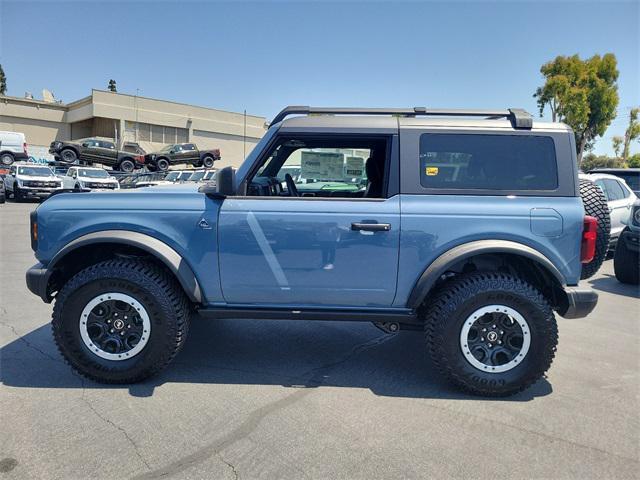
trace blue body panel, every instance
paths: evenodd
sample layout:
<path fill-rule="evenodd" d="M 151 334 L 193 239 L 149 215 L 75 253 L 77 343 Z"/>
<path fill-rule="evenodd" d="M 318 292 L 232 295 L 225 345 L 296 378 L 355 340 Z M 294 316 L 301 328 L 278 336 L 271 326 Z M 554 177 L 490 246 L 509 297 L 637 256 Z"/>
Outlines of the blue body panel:
<path fill-rule="evenodd" d="M 536 197 L 417 195 L 397 195 L 387 200 L 300 198 L 239 197 L 216 200 L 196 191 L 195 186 L 147 188 L 141 191 L 101 192 L 56 195 L 38 207 L 39 236 L 37 258 L 45 265 L 68 243 L 86 234 L 106 230 L 124 230 L 142 233 L 163 241 L 181 255 L 195 273 L 203 295 L 203 303 L 211 305 L 253 305 L 362 308 L 405 307 L 410 294 L 421 274 L 438 256 L 461 244 L 484 239 L 510 240 L 532 247 L 547 257 L 563 275 L 567 285 L 577 285 L 581 271 L 580 254 L 583 209 L 580 197 Z M 350 229 L 353 222 L 389 223 L 391 230 L 384 232 L 363 232 Z"/>

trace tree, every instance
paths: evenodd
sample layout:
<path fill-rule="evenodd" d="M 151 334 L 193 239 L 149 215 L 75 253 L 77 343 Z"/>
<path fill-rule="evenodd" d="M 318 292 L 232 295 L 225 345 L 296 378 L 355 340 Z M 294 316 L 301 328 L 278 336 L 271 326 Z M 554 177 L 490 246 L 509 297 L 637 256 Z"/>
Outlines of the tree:
<path fill-rule="evenodd" d="M 640 122 L 638 121 L 638 117 L 640 110 L 640 108 L 634 108 L 630 110 L 629 123 L 624 136 L 624 146 L 622 150 L 622 156 L 623 160 L 627 160 L 629 158 L 631 142 L 639 138 L 640 136 Z"/>
<path fill-rule="evenodd" d="M 616 157 L 620 157 L 621 149 L 622 151 L 622 146 L 624 142 L 624 138 L 619 136 L 614 136 L 612 139 L 612 146 Z"/>
<path fill-rule="evenodd" d="M 7 87 L 6 81 L 6 77 L 1 65 L 0 66 L 0 94 L 5 96 Z"/>
<path fill-rule="evenodd" d="M 110 79 L 108 85 L 108 90 L 112 92 L 117 93 L 116 81 L 112 79 Z"/>
<path fill-rule="evenodd" d="M 628 158 L 627 162 L 627 166 L 630 168 L 640 168 L 640 153 L 636 153 Z"/>
<path fill-rule="evenodd" d="M 548 105 L 550 109 L 553 121 L 560 121 L 568 124 L 575 132 L 578 161 L 580 165 L 585 150 L 591 150 L 597 138 L 602 136 L 616 115 L 616 110 L 619 100 L 616 82 L 619 74 L 615 54 L 608 53 L 603 56 L 595 55 L 588 59 L 582 61 L 578 55 L 557 57 L 552 61 L 544 64 L 540 70 L 545 80 L 545 84 L 537 89 L 535 95 L 541 116 Z"/>
<path fill-rule="evenodd" d="M 583 171 L 587 171 L 591 170 L 595 168 L 621 168 L 625 166 L 623 162 L 620 158 L 604 156 L 598 156 L 593 153 L 589 153 L 584 156 L 581 166 Z"/>

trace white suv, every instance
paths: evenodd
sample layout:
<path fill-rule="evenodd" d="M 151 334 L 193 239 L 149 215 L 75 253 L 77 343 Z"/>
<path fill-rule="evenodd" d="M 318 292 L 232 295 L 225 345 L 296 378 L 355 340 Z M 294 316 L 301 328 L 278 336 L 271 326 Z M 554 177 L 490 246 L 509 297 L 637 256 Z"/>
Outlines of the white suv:
<path fill-rule="evenodd" d="M 33 164 L 12 164 L 9 173 L 5 176 L 4 183 L 7 196 L 12 195 L 17 202 L 30 197 L 43 198 L 47 197 L 57 190 L 62 188 L 62 182 L 48 166 Z"/>
<path fill-rule="evenodd" d="M 101 168 L 95 168 L 79 166 L 72 166 L 67 170 L 66 175 L 62 176 L 63 187 L 72 189 L 81 190 L 107 189 L 112 190 L 121 188 L 116 178 L 109 175 L 108 172 Z"/>

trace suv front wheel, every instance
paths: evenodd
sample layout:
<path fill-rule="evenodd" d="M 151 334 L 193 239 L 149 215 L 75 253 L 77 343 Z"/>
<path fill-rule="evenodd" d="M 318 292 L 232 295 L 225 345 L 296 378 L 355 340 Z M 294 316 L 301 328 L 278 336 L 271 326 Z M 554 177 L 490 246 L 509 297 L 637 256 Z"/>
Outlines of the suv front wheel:
<path fill-rule="evenodd" d="M 186 297 L 174 278 L 162 268 L 152 263 L 130 259 L 115 259 L 102 262 L 84 269 L 69 280 L 56 297 L 52 321 L 54 338 L 62 355 L 73 368 L 87 378 L 104 383 L 131 383 L 140 381 L 157 373 L 169 364 L 184 344 L 188 329 L 189 307 Z"/>
<path fill-rule="evenodd" d="M 525 389 L 540 379 L 549 368 L 554 357 L 557 344 L 557 326 L 552 309 L 537 289 L 513 275 L 495 272 L 478 272 L 461 275 L 445 282 L 427 306 L 424 313 L 427 344 L 432 360 L 442 375 L 451 382 L 469 393 L 486 396 L 509 396 Z"/>

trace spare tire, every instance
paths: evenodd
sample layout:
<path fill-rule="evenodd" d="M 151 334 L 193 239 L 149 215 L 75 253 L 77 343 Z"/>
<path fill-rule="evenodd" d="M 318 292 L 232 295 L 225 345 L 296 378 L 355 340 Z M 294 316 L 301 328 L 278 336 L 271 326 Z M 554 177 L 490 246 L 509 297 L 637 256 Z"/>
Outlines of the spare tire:
<path fill-rule="evenodd" d="M 609 248 L 610 234 L 610 217 L 607 202 L 603 192 L 594 182 L 586 179 L 580 179 L 579 190 L 583 203 L 585 214 L 596 218 L 598 227 L 597 232 L 596 246 L 594 258 L 591 262 L 582 265 L 581 279 L 586 279 L 592 277 L 599 269 L 606 257 Z"/>

